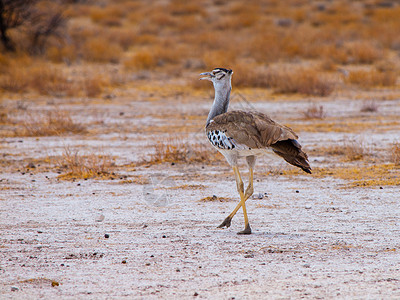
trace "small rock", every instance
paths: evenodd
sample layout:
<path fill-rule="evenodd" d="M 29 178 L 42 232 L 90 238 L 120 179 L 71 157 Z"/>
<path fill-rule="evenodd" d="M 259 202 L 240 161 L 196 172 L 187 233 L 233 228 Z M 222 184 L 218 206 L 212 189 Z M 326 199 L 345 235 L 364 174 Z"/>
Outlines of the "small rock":
<path fill-rule="evenodd" d="M 297 193 L 299 193 L 299 190 L 294 191 Z"/>
<path fill-rule="evenodd" d="M 11 290 L 12 292 L 19 291 L 19 288 L 14 286 L 10 288 L 12 289 Z"/>
<path fill-rule="evenodd" d="M 177 267 L 176 272 L 180 272 L 180 269 L 178 268 Z"/>
<path fill-rule="evenodd" d="M 51 283 L 51 285 L 52 287 L 59 286 L 59 283 L 58 282 L 53 280 Z"/>
<path fill-rule="evenodd" d="M 109 234 L 105 234 L 104 236 L 105 238 L 109 238 L 111 236 Z"/>
<path fill-rule="evenodd" d="M 163 234 L 162 238 L 166 238 L 168 236 L 164 235 Z"/>
<path fill-rule="evenodd" d="M 35 167 L 34 162 L 33 164 L 32 162 L 28 164 L 27 167 L 27 168 L 31 168 L 32 169 L 36 168 L 36 165 Z"/>
<path fill-rule="evenodd" d="M 103 214 L 99 215 L 95 220 L 96 222 L 100 222 L 104 221 L 105 217 Z"/>
<path fill-rule="evenodd" d="M 199 295 L 196 291 L 193 295 L 193 296 L 197 297 Z"/>
<path fill-rule="evenodd" d="M 147 266 L 148 266 L 152 265 L 149 263 L 144 264 Z"/>
<path fill-rule="evenodd" d="M 126 260 L 122 260 L 122 264 L 126 264 L 128 262 Z"/>

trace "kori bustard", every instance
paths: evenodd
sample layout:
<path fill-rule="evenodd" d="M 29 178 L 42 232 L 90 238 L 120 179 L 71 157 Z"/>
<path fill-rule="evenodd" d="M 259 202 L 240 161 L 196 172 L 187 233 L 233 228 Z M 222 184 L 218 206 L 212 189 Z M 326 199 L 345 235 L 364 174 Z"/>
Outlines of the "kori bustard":
<path fill-rule="evenodd" d="M 306 153 L 301 150 L 301 146 L 297 141 L 298 137 L 292 129 L 283 125 L 277 123 L 264 114 L 259 112 L 231 111 L 227 113 L 230 98 L 232 70 L 223 68 L 216 68 L 210 72 L 201 73 L 201 79 L 212 81 L 215 91 L 215 98 L 207 119 L 206 126 L 206 133 L 208 138 L 211 143 L 226 159 L 233 169 L 235 176 L 237 188 L 240 196 L 240 202 L 218 227 L 230 227 L 232 219 L 238 210 L 242 207 L 244 216 L 245 229 L 237 234 L 251 234 L 251 228 L 248 219 L 245 202 L 253 193 L 253 172 L 257 156 L 261 156 L 270 152 L 275 153 L 289 163 L 300 168 L 306 172 L 311 174 L 311 170 Z M 238 165 L 238 159 L 245 156 L 249 169 L 249 182 L 245 191 L 244 185 L 239 172 Z"/>

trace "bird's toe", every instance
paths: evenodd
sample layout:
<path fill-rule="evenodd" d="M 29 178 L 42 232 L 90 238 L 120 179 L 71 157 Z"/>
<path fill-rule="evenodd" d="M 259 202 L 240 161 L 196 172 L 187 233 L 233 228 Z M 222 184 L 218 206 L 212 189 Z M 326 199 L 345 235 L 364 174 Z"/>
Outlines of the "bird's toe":
<path fill-rule="evenodd" d="M 232 220 L 229 216 L 217 227 L 220 228 L 227 227 L 228 229 L 231 225 L 231 220 Z"/>
<path fill-rule="evenodd" d="M 247 235 L 252 233 L 251 228 L 249 224 L 247 224 L 244 230 L 237 233 L 239 235 Z"/>

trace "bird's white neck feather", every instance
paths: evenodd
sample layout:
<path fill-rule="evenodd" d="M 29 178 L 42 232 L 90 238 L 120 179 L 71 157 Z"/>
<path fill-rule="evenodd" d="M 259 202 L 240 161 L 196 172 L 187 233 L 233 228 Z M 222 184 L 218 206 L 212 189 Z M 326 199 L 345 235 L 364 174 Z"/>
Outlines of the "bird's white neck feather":
<path fill-rule="evenodd" d="M 221 82 L 213 82 L 215 93 L 214 101 L 209 113 L 207 120 L 206 127 L 210 122 L 215 116 L 225 113 L 226 112 L 227 112 L 229 104 L 230 95 L 231 89 L 231 84 L 230 79 L 229 81 Z"/>

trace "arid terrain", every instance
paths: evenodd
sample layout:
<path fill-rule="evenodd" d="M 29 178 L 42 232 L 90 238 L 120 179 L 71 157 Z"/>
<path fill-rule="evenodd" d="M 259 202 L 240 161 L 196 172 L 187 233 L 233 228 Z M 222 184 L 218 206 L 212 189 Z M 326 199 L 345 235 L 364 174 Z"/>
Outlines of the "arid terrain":
<path fill-rule="evenodd" d="M 0 48 L 0 285 L 0 299 L 77 299 L 81 298 L 98 299 L 120 298 L 137 299 L 207 299 L 400 299 L 400 229 L 399 225 L 400 145 L 400 54 L 400 7 L 397 2 L 367 1 L 199 1 L 195 3 L 185 1 L 104 1 L 97 3 L 90 1 L 39 1 L 34 8 L 45 15 L 62 11 L 63 20 L 51 35 L 34 44 L 27 23 L 9 30 L 15 49 Z M 238 212 L 229 229 L 216 228 L 236 205 L 239 199 L 233 173 L 227 162 L 207 141 L 203 128 L 214 96 L 211 83 L 199 81 L 199 74 L 215 67 L 228 67 L 234 70 L 230 109 L 259 110 L 296 131 L 304 151 L 308 153 L 313 174 L 306 174 L 277 157 L 259 159 L 255 169 L 255 192 L 247 205 L 253 235 L 236 235 L 244 226 L 242 211 Z M 248 176 L 244 161 L 240 168 L 246 185 Z"/>

